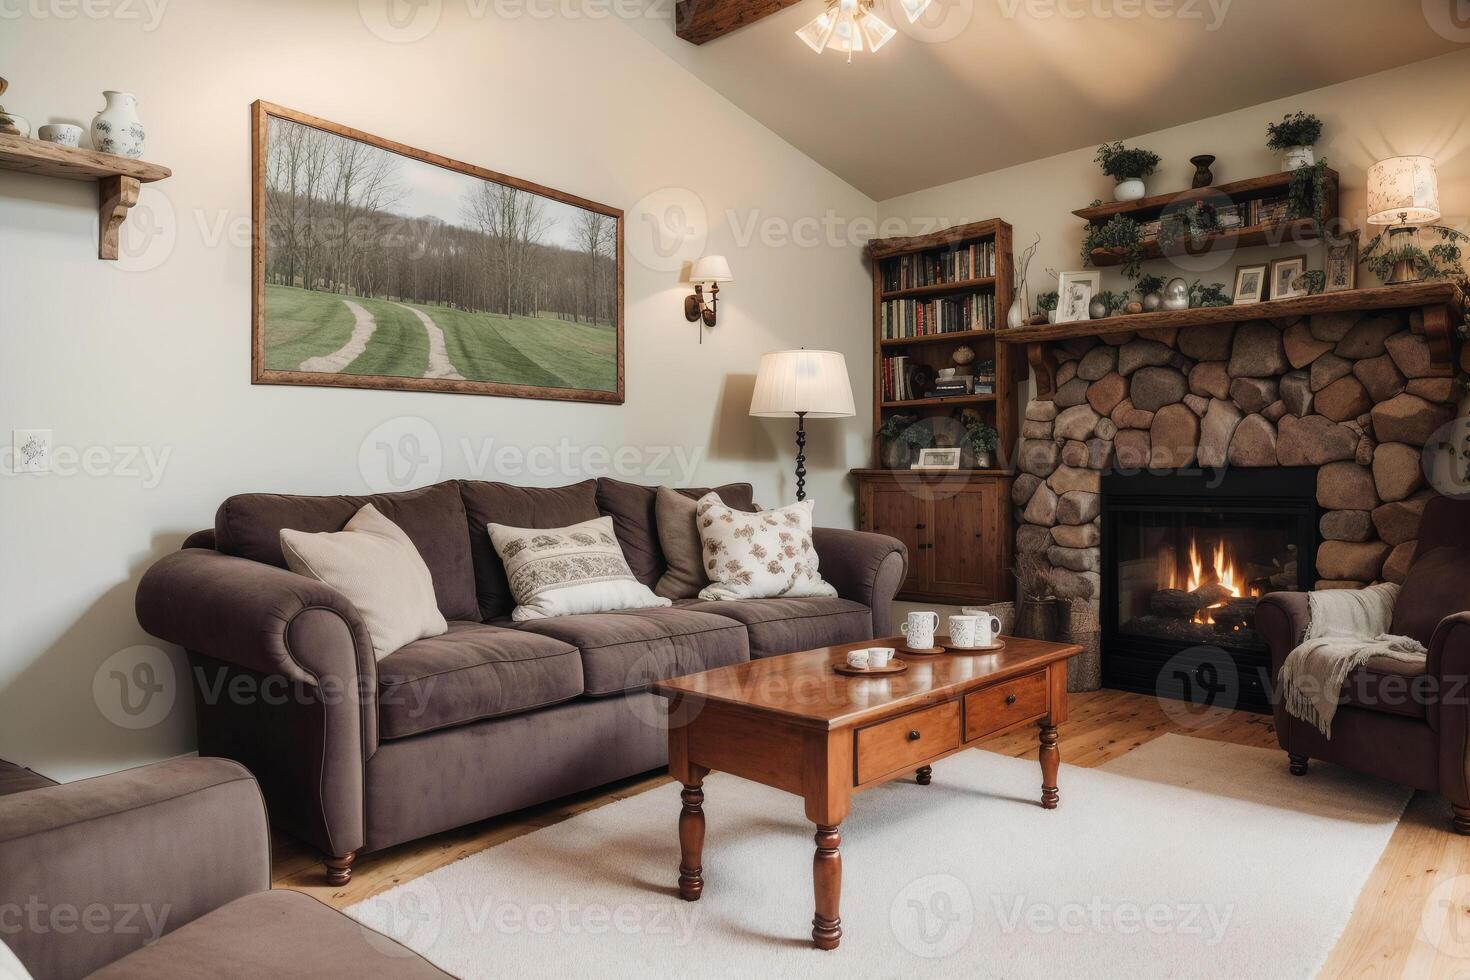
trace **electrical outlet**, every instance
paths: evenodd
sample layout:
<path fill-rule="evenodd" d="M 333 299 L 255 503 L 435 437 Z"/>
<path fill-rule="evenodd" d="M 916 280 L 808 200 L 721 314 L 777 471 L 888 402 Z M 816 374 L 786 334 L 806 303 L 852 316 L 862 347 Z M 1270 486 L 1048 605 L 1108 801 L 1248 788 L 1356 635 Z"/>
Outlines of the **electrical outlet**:
<path fill-rule="evenodd" d="M 13 429 L 13 468 L 15 473 L 45 473 L 50 471 L 52 444 L 52 431 L 48 429 Z"/>

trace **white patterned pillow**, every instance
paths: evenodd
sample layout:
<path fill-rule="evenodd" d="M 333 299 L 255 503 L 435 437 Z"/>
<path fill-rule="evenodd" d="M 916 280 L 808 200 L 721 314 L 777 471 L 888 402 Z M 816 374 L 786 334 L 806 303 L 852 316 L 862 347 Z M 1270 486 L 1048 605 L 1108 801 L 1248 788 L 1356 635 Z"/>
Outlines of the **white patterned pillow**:
<path fill-rule="evenodd" d="M 714 492 L 701 497 L 696 506 L 697 524 L 702 543 L 704 567 L 712 583 L 698 594 L 704 600 L 729 600 L 777 597 L 836 597 L 836 590 L 819 576 L 818 557 L 811 540 L 813 502 L 809 500 L 773 510 L 750 513 L 725 506 Z"/>
<path fill-rule="evenodd" d="M 671 600 L 659 597 L 634 578 L 617 540 L 611 517 L 603 517 L 560 529 L 523 529 L 491 523 L 487 526 L 493 544 L 504 565 L 512 592 L 517 602 L 511 618 L 520 621 L 625 609 L 671 606 Z"/>

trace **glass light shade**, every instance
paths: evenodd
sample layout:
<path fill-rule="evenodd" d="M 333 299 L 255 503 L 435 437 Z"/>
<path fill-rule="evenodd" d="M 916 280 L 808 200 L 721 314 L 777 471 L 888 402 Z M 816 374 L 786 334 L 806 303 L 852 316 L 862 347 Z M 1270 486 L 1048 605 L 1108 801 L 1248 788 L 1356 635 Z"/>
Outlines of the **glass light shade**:
<path fill-rule="evenodd" d="M 767 353 L 762 356 L 750 407 L 749 414 L 756 417 L 793 417 L 800 413 L 812 418 L 828 418 L 849 417 L 855 414 L 854 401 L 844 357 L 840 352 L 819 350 L 789 350 Z"/>
<path fill-rule="evenodd" d="M 896 33 L 894 29 L 869 11 L 864 11 L 858 15 L 858 23 L 869 50 L 876 53 Z"/>
<path fill-rule="evenodd" d="M 916 23 L 930 5 L 933 0 L 899 0 L 899 4 L 910 23 Z"/>
<path fill-rule="evenodd" d="M 689 277 L 689 283 L 706 284 L 732 282 L 733 278 L 729 265 L 725 257 L 717 255 L 703 256 L 693 264 Z"/>
<path fill-rule="evenodd" d="M 836 21 L 829 11 L 825 11 L 796 32 L 797 36 L 815 52 L 819 54 L 825 49 L 833 33 Z"/>
<path fill-rule="evenodd" d="M 1367 222 L 1376 225 L 1394 225 L 1433 222 L 1441 217 L 1435 160 L 1426 156 L 1400 156 L 1379 161 L 1369 168 L 1367 179 Z"/>
<path fill-rule="evenodd" d="M 849 53 L 862 50 L 863 46 L 862 36 L 855 21 L 854 14 L 849 10 L 840 9 L 836 16 L 836 22 L 833 35 L 830 44 L 840 52 Z"/>

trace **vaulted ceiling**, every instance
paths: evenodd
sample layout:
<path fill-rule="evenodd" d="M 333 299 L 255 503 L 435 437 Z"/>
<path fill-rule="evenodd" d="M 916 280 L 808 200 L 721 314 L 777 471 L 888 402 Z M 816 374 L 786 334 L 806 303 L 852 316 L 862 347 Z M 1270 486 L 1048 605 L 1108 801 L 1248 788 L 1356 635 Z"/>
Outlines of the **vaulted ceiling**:
<path fill-rule="evenodd" d="M 817 161 L 878 200 L 1114 138 L 1123 138 L 1246 107 L 1455 50 L 1454 31 L 1430 22 L 1438 5 L 1448 12 L 1458 0 L 935 0 L 919 25 L 909 25 L 892 0 L 876 0 L 875 10 L 900 32 L 878 53 L 816 55 L 792 33 L 823 10 L 824 0 L 737 0 L 765 10 L 767 15 L 698 46 L 678 38 L 668 17 L 640 22 L 635 27 L 688 70 Z"/>

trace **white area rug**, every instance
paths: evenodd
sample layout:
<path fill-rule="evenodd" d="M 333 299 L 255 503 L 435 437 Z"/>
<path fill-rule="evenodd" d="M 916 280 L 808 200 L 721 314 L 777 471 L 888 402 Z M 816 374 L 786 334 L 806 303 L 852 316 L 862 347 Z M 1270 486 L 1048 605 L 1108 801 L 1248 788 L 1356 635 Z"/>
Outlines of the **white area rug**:
<path fill-rule="evenodd" d="M 1062 765 L 1059 810 L 1039 809 L 1039 764 L 975 750 L 936 763 L 932 786 L 898 781 L 858 795 L 843 832 L 842 944 L 834 953 L 810 948 L 812 831 L 795 797 L 720 773 L 707 778 L 703 899 L 687 904 L 676 898 L 678 786 L 670 784 L 481 852 L 346 910 L 362 923 L 392 935 L 459 977 L 890 976 L 925 974 L 1001 977 L 1311 977 L 1328 956 L 1407 802 L 1409 791 L 1315 762 L 1307 779 L 1290 777 L 1283 753 L 1166 734 L 1098 770 Z"/>

